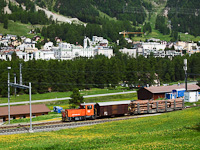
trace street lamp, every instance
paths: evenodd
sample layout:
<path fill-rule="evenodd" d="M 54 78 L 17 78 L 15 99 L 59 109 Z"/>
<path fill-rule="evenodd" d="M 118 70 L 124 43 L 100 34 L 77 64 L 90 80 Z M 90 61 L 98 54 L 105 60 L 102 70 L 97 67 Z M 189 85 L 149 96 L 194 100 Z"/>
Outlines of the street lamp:
<path fill-rule="evenodd" d="M 10 73 L 11 67 L 7 67 L 8 71 L 8 113 L 9 125 L 10 123 Z"/>

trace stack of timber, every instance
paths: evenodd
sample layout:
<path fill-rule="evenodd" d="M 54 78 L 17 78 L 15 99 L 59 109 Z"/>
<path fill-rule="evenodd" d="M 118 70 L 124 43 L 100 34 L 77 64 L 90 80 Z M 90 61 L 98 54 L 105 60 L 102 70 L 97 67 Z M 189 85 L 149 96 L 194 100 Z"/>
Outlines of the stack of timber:
<path fill-rule="evenodd" d="M 141 100 L 133 101 L 130 103 L 129 110 L 131 114 L 137 114 L 148 113 L 152 113 L 165 112 L 177 110 L 182 109 L 184 106 L 184 100 L 182 99 L 173 99 L 171 100 Z"/>

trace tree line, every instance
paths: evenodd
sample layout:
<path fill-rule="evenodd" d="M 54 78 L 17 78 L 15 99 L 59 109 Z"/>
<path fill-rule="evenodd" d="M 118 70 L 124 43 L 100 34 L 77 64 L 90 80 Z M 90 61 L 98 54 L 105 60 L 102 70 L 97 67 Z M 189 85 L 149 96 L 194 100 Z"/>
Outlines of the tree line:
<path fill-rule="evenodd" d="M 193 73 L 200 74 L 200 61 L 199 63 L 200 54 L 195 54 L 189 57 L 188 55 L 184 56 L 185 57 L 177 56 L 171 60 L 167 58 L 155 58 L 152 56 L 145 58 L 142 56 L 138 56 L 137 58 L 133 58 L 121 53 L 116 53 L 115 56 L 110 59 L 104 56 L 100 55 L 93 58 L 77 58 L 73 60 L 62 61 L 60 60 L 51 60 L 47 61 L 41 60 L 31 60 L 27 62 L 23 62 L 18 59 L 14 59 L 11 61 L 0 61 L 0 96 L 7 96 L 7 86 L 8 72 L 6 68 L 9 66 L 13 67 L 10 72 L 11 78 L 11 82 L 13 82 L 13 73 L 17 73 L 17 79 L 19 82 L 19 63 L 22 63 L 23 83 L 27 85 L 29 81 L 32 82 L 32 93 L 44 93 L 50 91 L 58 91 L 62 92 L 71 90 L 75 88 L 83 89 L 98 88 L 102 88 L 107 87 L 114 88 L 121 83 L 127 83 L 130 87 L 139 85 L 142 86 L 150 85 L 154 84 L 154 80 L 158 78 L 162 83 L 167 83 L 177 81 L 184 80 L 185 76 L 183 68 L 183 59 L 188 58 L 188 73 Z M 28 91 L 24 91 L 18 90 L 18 93 L 28 93 Z M 191 78 L 196 78 L 196 76 L 188 76 Z"/>

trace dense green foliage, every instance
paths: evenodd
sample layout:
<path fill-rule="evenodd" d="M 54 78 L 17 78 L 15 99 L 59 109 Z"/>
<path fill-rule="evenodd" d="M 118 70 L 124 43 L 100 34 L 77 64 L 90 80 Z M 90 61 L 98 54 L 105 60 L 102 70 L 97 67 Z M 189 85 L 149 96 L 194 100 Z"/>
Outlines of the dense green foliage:
<path fill-rule="evenodd" d="M 118 121 L 89 126 L 75 128 L 71 129 L 67 129 L 51 132 L 19 134 L 15 135 L 0 135 L 0 148 L 3 149 L 19 150 L 24 149 L 28 150 L 37 149 L 43 150 L 50 149 L 56 149 L 63 150 L 70 149 L 75 150 L 79 149 L 86 150 L 91 149 L 89 150 L 106 149 L 112 150 L 121 149 L 164 149 L 177 149 L 181 150 L 192 149 L 198 150 L 200 146 L 200 124 L 199 120 L 200 116 L 200 107 L 196 107 L 190 109 L 162 114 L 158 116 L 152 116 L 127 120 L 125 121 Z"/>
<path fill-rule="evenodd" d="M 169 0 L 167 1 L 167 5 L 166 7 L 170 8 L 168 16 L 169 20 L 171 20 L 172 30 L 185 33 L 186 32 L 187 32 L 195 36 L 200 35 L 200 30 L 199 26 L 200 22 L 200 14 L 199 7 L 200 9 L 200 4 L 198 0 L 177 0 Z"/>
<path fill-rule="evenodd" d="M 103 19 L 101 18 L 100 18 L 98 10 L 99 10 L 107 14 L 112 17 L 116 17 L 117 19 L 124 20 L 128 20 L 133 21 L 136 25 L 136 23 L 140 23 L 140 24 L 144 22 L 146 16 L 141 0 L 134 0 L 136 1 L 128 0 L 122 0 L 124 1 L 118 0 L 105 0 L 107 1 L 99 0 L 82 0 L 81 2 L 78 0 L 57 0 L 54 7 L 54 10 L 68 16 L 76 17 L 85 22 L 95 23 L 102 24 L 101 20 Z M 146 6 L 151 7 L 147 2 L 146 4 L 145 2 Z M 138 12 L 139 9 L 139 14 Z"/>
<path fill-rule="evenodd" d="M 170 30 L 167 26 L 165 22 L 167 22 L 164 20 L 166 20 L 164 16 L 157 16 L 156 20 L 155 29 L 159 30 L 162 34 L 166 35 L 170 34 Z"/>
<path fill-rule="evenodd" d="M 0 0 L 0 12 L 2 12 L 4 7 L 6 6 L 6 4 L 5 0 Z"/>
<path fill-rule="evenodd" d="M 5 0 L 0 0 L 0 23 L 4 23 L 4 26 L 3 26 L 6 30 L 8 27 L 8 21 L 7 16 L 6 18 L 3 14 L 4 10 L 3 8 L 7 5 L 6 4 Z"/>
<path fill-rule="evenodd" d="M 152 32 L 152 28 L 151 27 L 150 22 L 146 23 L 145 24 L 143 27 L 143 32 L 147 34 Z"/>
<path fill-rule="evenodd" d="M 130 85 L 145 85 L 147 84 L 152 85 L 154 81 L 155 77 L 155 73 L 157 74 L 162 83 L 174 81 L 184 80 L 183 59 L 186 58 L 188 59 L 188 73 L 193 73 L 200 74 L 200 65 L 199 60 L 200 54 L 195 54 L 189 57 L 187 55 L 183 57 L 179 56 L 175 57 L 171 60 L 167 58 L 156 58 L 152 57 L 146 58 L 140 55 L 137 59 L 122 55 L 117 53 L 116 56 L 109 59 L 104 56 L 97 56 L 91 59 L 83 58 L 78 58 L 74 60 L 64 61 L 54 60 L 46 61 L 42 60 L 23 62 L 23 80 L 24 84 L 28 84 L 28 82 L 32 82 L 32 93 L 44 93 L 51 89 L 51 91 L 66 91 L 71 90 L 75 88 L 84 89 L 88 89 L 94 87 L 102 88 L 107 87 L 113 86 L 114 87 L 119 84 L 120 81 L 125 82 Z M 7 88 L 5 88 L 7 85 L 7 66 L 12 66 L 11 75 L 11 79 L 13 79 L 13 73 L 16 72 L 17 74 L 17 78 L 19 79 L 18 73 L 19 69 L 19 61 L 18 60 L 14 61 L 0 61 L 0 84 L 1 82 L 0 91 L 2 96 L 7 96 Z M 192 78 L 196 76 L 190 76 Z M 29 92 L 25 90 L 27 93 Z"/>

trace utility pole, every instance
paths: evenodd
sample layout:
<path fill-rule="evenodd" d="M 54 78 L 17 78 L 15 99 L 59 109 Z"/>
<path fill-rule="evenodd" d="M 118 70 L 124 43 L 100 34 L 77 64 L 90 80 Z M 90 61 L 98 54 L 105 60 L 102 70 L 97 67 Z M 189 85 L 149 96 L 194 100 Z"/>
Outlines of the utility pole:
<path fill-rule="evenodd" d="M 10 73 L 11 67 L 7 67 L 8 71 L 8 113 L 9 125 L 10 123 Z"/>
<path fill-rule="evenodd" d="M 16 85 L 16 73 L 14 73 L 14 82 Z M 15 88 L 15 98 L 16 96 L 16 86 Z"/>
<path fill-rule="evenodd" d="M 29 81 L 29 95 L 30 109 L 30 127 L 29 132 L 32 133 L 33 133 L 32 126 L 32 115 L 31 102 L 31 83 Z"/>
<path fill-rule="evenodd" d="M 16 81 L 16 76 L 15 74 L 15 79 L 14 83 L 11 83 L 10 80 L 10 73 L 11 67 L 7 67 L 8 71 L 8 111 L 9 125 L 10 123 L 10 86 L 15 88 L 16 90 L 16 88 L 25 89 L 29 89 L 29 95 L 30 109 L 30 127 L 29 132 L 32 133 L 33 133 L 32 126 L 32 115 L 31 100 L 31 84 L 29 81 L 29 86 L 24 85 L 20 84 L 17 84 Z"/>
<path fill-rule="evenodd" d="M 184 59 L 184 64 L 183 68 L 185 72 L 185 87 L 187 93 L 187 59 Z"/>
<path fill-rule="evenodd" d="M 22 85 L 22 63 L 20 63 L 20 85 Z"/>

